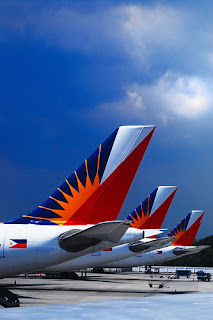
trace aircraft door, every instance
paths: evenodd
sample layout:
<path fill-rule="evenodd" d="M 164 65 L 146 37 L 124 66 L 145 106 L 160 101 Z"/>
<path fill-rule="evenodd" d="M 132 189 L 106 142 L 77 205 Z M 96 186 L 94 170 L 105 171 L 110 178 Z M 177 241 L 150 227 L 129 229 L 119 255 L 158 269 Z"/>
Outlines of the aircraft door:
<path fill-rule="evenodd" d="M 0 258 L 4 258 L 4 243 L 5 233 L 1 231 L 0 232 Z"/>

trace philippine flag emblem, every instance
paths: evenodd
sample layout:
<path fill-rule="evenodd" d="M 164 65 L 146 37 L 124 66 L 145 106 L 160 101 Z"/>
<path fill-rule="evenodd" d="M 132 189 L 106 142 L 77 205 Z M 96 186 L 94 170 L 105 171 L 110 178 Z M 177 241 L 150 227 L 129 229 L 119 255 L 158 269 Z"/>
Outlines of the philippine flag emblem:
<path fill-rule="evenodd" d="M 9 246 L 9 248 L 27 248 L 27 239 L 10 239 Z"/>
<path fill-rule="evenodd" d="M 157 254 L 161 254 L 164 253 L 160 250 L 161 251 L 157 251 Z"/>

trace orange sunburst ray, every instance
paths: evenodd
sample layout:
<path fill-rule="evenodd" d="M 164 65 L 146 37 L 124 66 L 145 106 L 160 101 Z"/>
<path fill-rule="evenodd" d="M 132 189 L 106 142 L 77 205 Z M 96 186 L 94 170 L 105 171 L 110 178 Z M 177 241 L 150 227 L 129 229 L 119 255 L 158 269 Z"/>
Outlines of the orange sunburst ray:
<path fill-rule="evenodd" d="M 149 195 L 148 200 L 147 210 L 146 214 L 144 213 L 142 203 L 140 204 L 141 208 L 141 218 L 139 215 L 136 209 L 135 208 L 136 217 L 135 219 L 132 215 L 130 215 L 133 220 L 133 222 L 129 224 L 133 227 L 138 228 L 138 229 L 142 227 L 145 222 L 149 219 L 149 201 L 150 197 Z"/>
<path fill-rule="evenodd" d="M 178 237 L 178 238 L 184 234 L 185 232 L 185 228 L 184 228 L 180 230 L 177 229 L 173 231 L 173 235 L 174 237 Z"/>
<path fill-rule="evenodd" d="M 42 206 L 38 207 L 44 209 L 49 210 L 55 213 L 60 217 L 56 218 L 47 218 L 39 217 L 42 219 L 58 224 L 62 225 L 66 223 L 82 205 L 94 192 L 98 188 L 100 184 L 99 179 L 99 175 L 98 171 L 99 171 L 100 160 L 101 148 L 101 144 L 99 147 L 99 151 L 97 165 L 96 174 L 93 183 L 91 181 L 88 170 L 87 160 L 85 160 L 86 176 L 86 182 L 84 187 L 78 176 L 76 170 L 74 173 L 76 177 L 78 185 L 78 190 L 71 186 L 67 179 L 66 182 L 68 186 L 71 192 L 72 196 L 66 193 L 62 190 L 58 188 L 58 190 L 62 193 L 66 200 L 66 202 L 57 199 L 50 196 L 50 198 L 58 203 L 63 209 L 54 209 Z M 30 216 L 24 216 L 27 217 L 32 217 Z"/>
<path fill-rule="evenodd" d="M 173 246 L 177 241 L 179 241 L 180 238 L 185 234 L 186 230 L 186 225 L 182 228 L 180 224 L 180 231 L 177 226 L 174 230 L 173 229 L 172 236 L 176 239 L 172 242 Z"/>

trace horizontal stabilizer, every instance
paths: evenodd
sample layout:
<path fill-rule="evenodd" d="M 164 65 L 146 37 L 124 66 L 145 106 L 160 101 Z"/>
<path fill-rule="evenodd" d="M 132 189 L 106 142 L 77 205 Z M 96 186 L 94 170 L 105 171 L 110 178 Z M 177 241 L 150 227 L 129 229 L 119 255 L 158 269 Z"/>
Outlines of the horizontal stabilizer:
<path fill-rule="evenodd" d="M 188 246 L 178 247 L 173 249 L 173 254 L 177 256 L 188 255 L 194 254 L 199 252 L 205 249 L 207 249 L 211 247 L 212 246 L 206 245 L 202 245 L 198 246 Z"/>
<path fill-rule="evenodd" d="M 144 238 L 147 238 L 155 236 L 163 233 L 165 229 L 141 229 L 144 233 Z"/>
<path fill-rule="evenodd" d="M 172 241 L 171 238 L 172 237 L 161 237 L 163 238 L 151 239 L 143 239 L 135 243 L 133 243 L 129 245 L 129 249 L 133 252 L 137 253 L 142 252 L 149 252 L 160 248 L 166 245 Z"/>
<path fill-rule="evenodd" d="M 68 231 L 60 235 L 59 240 L 60 247 L 65 250 L 69 252 L 79 252 L 88 248 L 96 245 L 102 242 L 106 242 L 117 243 L 129 227 L 128 223 L 124 221 L 112 221 L 100 223 L 82 231 L 76 229 Z"/>

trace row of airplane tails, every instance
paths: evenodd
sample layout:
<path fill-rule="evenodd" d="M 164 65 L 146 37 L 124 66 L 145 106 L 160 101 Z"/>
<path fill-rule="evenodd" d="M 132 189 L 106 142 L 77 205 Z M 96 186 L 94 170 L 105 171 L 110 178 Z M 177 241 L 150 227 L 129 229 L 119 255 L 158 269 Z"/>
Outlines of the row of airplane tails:
<path fill-rule="evenodd" d="M 100 266 L 105 267 L 119 267 L 147 265 L 153 264 L 190 254 L 195 253 L 209 246 L 193 246 L 193 241 L 200 226 L 204 211 L 198 210 L 193 210 L 172 230 L 166 236 L 162 236 L 162 225 L 177 190 L 177 186 L 159 186 L 134 210 L 122 221 L 116 220 L 140 164 L 155 130 L 155 126 L 138 126 L 122 126 L 115 130 L 105 142 L 101 144 L 93 154 L 45 201 L 34 210 L 29 213 L 11 221 L 5 222 L 0 225 L 0 278 L 11 277 L 23 273 L 38 272 L 67 272 Z"/>

